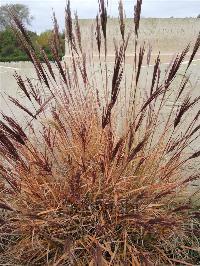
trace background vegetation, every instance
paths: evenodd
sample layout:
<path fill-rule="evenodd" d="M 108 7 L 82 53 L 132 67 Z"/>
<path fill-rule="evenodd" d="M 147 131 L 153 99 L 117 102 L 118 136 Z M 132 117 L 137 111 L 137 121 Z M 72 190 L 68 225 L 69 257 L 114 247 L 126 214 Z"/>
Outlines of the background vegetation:
<path fill-rule="evenodd" d="M 11 27 L 12 20 L 9 13 L 11 9 L 15 11 L 20 21 L 25 25 L 30 25 L 33 18 L 30 14 L 28 7 L 24 5 L 20 4 L 9 5 L 5 5 L 0 7 L 0 62 L 19 61 L 25 61 L 29 60 L 21 45 Z M 48 30 L 40 34 L 30 31 L 28 33 L 36 49 L 40 48 L 44 49 L 49 59 L 52 60 L 52 55 L 49 48 L 51 44 L 52 40 L 52 31 Z M 64 33 L 59 35 L 62 40 L 62 44 L 64 48 Z M 64 54 L 60 54 L 61 58 Z"/>
<path fill-rule="evenodd" d="M 28 61 L 29 59 L 25 52 L 23 50 L 21 44 L 17 40 L 16 36 L 12 30 L 12 29 L 8 27 L 2 31 L 0 31 L 0 60 L 1 62 L 22 61 Z M 38 49 L 39 47 L 45 50 L 46 54 L 51 61 L 53 58 L 49 47 L 51 42 L 52 33 L 51 31 L 47 31 L 40 34 L 38 34 L 34 32 L 29 31 L 28 33 L 32 41 L 34 46 Z M 60 34 L 62 41 L 63 49 L 64 47 L 64 34 Z M 61 53 L 60 55 L 61 57 L 65 54 Z"/>

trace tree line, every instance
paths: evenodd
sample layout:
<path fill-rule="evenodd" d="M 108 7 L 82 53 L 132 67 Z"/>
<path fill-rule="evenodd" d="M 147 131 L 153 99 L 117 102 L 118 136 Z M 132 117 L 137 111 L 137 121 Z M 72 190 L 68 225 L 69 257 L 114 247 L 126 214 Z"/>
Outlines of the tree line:
<path fill-rule="evenodd" d="M 30 26 L 33 19 L 31 15 L 28 7 L 22 4 L 11 4 L 9 5 L 4 5 L 0 7 L 0 62 L 19 61 L 27 61 L 28 59 L 27 55 L 23 50 L 21 45 L 14 33 L 11 26 L 12 20 L 10 16 L 10 10 L 13 10 L 17 15 L 25 26 Z M 51 60 L 53 59 L 50 48 L 50 44 L 53 34 L 51 30 L 48 30 L 39 34 L 32 31 L 27 31 L 30 37 L 36 48 L 40 47 L 44 49 L 49 59 Z M 65 37 L 64 33 L 60 33 L 61 41 L 64 49 Z M 64 54 L 59 55 L 62 57 Z"/>

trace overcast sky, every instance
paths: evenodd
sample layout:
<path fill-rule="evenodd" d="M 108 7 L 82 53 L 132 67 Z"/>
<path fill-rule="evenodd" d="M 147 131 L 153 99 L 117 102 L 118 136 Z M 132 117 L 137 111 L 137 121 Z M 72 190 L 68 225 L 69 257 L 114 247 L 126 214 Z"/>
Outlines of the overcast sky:
<path fill-rule="evenodd" d="M 196 17 L 200 12 L 200 0 L 143 0 L 142 15 L 144 17 Z M 0 0 L 0 4 L 13 3 L 22 3 L 27 5 L 30 9 L 31 14 L 34 16 L 34 20 L 32 24 L 32 30 L 39 32 L 43 31 L 47 29 L 51 28 L 52 24 L 51 19 L 52 9 L 54 9 L 59 22 L 61 24 L 61 28 L 64 24 L 64 9 L 66 1 L 64 0 Z M 73 10 L 77 10 L 80 18 L 92 18 L 96 16 L 98 6 L 97 4 L 98 0 L 71 0 L 71 6 Z M 133 0 L 124 0 L 124 4 L 126 12 L 127 17 L 133 17 L 133 8 L 135 1 Z M 108 13 L 112 16 L 117 16 L 118 4 L 118 0 L 109 0 L 110 4 L 108 8 Z"/>

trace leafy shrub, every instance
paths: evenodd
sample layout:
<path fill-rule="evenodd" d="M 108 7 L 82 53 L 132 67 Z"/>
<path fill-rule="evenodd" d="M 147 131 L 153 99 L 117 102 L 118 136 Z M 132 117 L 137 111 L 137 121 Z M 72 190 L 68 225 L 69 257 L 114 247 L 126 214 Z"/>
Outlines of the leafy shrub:
<path fill-rule="evenodd" d="M 20 55 L 18 56 L 3 57 L 0 57 L 0 62 L 16 62 L 25 61 L 29 61 L 29 58 L 25 55 Z"/>
<path fill-rule="evenodd" d="M 26 61 L 30 60 L 26 53 L 22 48 L 20 43 L 17 39 L 14 32 L 9 28 L 6 28 L 4 31 L 0 32 L 0 62 L 5 62 L 22 61 Z M 39 36 L 35 33 L 30 31 L 26 32 L 28 33 L 29 37 L 33 43 L 33 45 L 37 51 L 37 56 L 41 59 L 39 60 L 43 60 L 38 51 L 38 46 L 42 48 L 46 53 L 49 60 L 53 60 L 53 55 L 52 57 L 50 46 L 51 40 L 50 35 L 51 37 L 51 33 L 50 31 L 46 33 L 41 33 Z M 64 44 L 63 35 L 60 34 L 60 35 L 62 39 L 62 46 L 64 49 Z M 64 57 L 64 53 L 59 53 L 60 58 Z"/>
<path fill-rule="evenodd" d="M 14 48 L 12 45 L 9 45 L 5 47 L 1 50 L 1 56 L 4 56 L 2 57 L 7 56 L 13 53 L 15 49 Z"/>
<path fill-rule="evenodd" d="M 44 50 L 39 51 L 45 65 L 41 63 L 30 39 L 18 19 L 14 16 L 19 38 L 35 68 L 38 78 L 37 85 L 29 79 L 24 80 L 19 74 L 15 74 L 16 81 L 34 108 L 29 108 L 10 96 L 10 101 L 30 118 L 25 130 L 12 118 L 4 114 L 0 126 L 0 152 L 2 159 L 0 166 L 1 182 L 0 207 L 6 211 L 5 217 L 2 217 L 0 230 L 1 242 L 1 263 L 28 265 L 160 265 L 176 264 L 181 265 L 192 263 L 198 264 L 199 234 L 199 213 L 191 203 L 193 194 L 189 189 L 192 181 L 199 179 L 199 173 L 195 171 L 184 171 L 185 166 L 189 167 L 200 154 L 199 150 L 188 155 L 187 150 L 189 145 L 199 138 L 199 111 L 187 119 L 187 115 L 199 101 L 199 97 L 194 97 L 184 92 L 188 90 L 189 80 L 187 72 L 200 45 L 200 35 L 198 37 L 179 85 L 177 85 L 181 65 L 189 50 L 189 45 L 173 59 L 168 69 L 162 74 L 159 54 L 156 60 L 151 78 L 143 89 L 141 82 L 149 74 L 142 69 L 145 59 L 145 45 L 139 46 L 138 34 L 142 1 L 138 0 L 135 9 L 134 25 L 135 39 L 135 56 L 132 63 L 131 73 L 126 64 L 126 52 L 131 32 L 126 32 L 122 1 L 119 5 L 121 40 L 115 44 L 115 61 L 113 66 L 108 62 L 107 47 L 107 15 L 105 2 L 100 0 L 99 13 L 96 19 L 96 32 L 91 41 L 95 40 L 98 48 L 98 54 L 96 59 L 91 48 L 87 51 L 81 41 L 81 32 L 77 15 L 72 21 L 69 1 L 66 12 L 66 32 L 70 55 L 68 62 L 60 62 L 59 54 L 62 48 L 56 19 L 54 17 L 54 36 L 51 50 L 57 71 L 53 69 Z M 146 65 L 150 68 L 151 49 L 148 49 Z M 170 108 L 167 104 L 173 92 L 173 103 Z"/>

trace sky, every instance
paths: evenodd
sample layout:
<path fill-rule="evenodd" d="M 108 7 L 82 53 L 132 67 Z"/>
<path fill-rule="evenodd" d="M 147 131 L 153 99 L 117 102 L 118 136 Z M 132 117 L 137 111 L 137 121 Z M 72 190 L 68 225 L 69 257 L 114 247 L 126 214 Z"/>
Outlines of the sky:
<path fill-rule="evenodd" d="M 9 3 L 21 3 L 26 5 L 29 7 L 30 11 L 34 18 L 31 29 L 39 33 L 45 30 L 52 28 L 52 10 L 54 10 L 58 19 L 58 21 L 62 28 L 64 24 L 64 8 L 67 0 L 0 0 L 1 5 Z M 143 0 L 142 11 L 142 16 L 145 17 L 186 17 L 197 17 L 198 14 L 200 14 L 200 0 Z M 94 18 L 96 15 L 98 7 L 97 0 L 71 0 L 71 6 L 73 11 L 77 10 L 78 14 L 80 18 Z M 118 13 L 118 0 L 109 0 L 108 15 L 116 17 Z M 125 11 L 127 17 L 133 17 L 134 9 L 133 7 L 135 2 L 134 0 L 124 0 Z"/>

